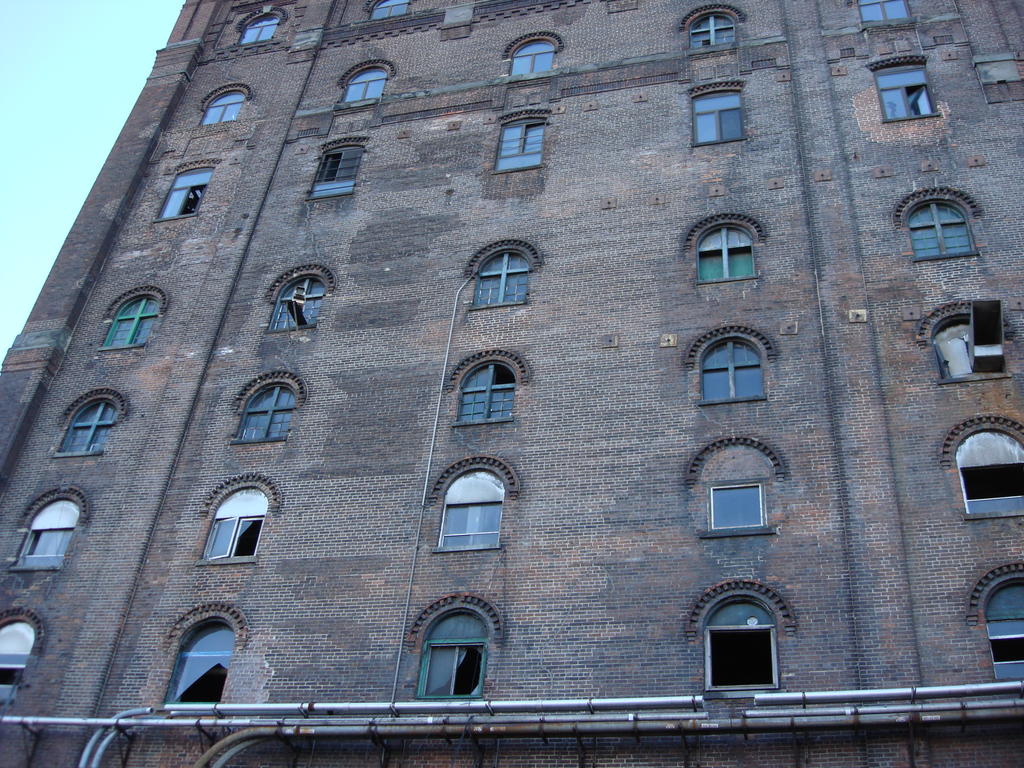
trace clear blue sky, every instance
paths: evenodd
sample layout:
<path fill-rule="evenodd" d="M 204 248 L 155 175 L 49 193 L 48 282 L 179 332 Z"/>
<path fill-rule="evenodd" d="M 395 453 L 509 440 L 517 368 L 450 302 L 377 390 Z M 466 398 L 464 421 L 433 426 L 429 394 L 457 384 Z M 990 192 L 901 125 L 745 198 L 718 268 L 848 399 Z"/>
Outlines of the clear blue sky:
<path fill-rule="evenodd" d="M 64 239 L 152 67 L 155 51 L 165 45 L 183 0 L 38 0 L 24 3 L 3 2 L 5 38 L 0 50 L 0 70 L 3 74 L 0 102 L 7 117 L 0 121 L 0 145 L 3 149 L 3 182 L 0 186 L 0 233 L 4 268 L 0 288 L 0 355 L 4 355 L 21 330 Z"/>

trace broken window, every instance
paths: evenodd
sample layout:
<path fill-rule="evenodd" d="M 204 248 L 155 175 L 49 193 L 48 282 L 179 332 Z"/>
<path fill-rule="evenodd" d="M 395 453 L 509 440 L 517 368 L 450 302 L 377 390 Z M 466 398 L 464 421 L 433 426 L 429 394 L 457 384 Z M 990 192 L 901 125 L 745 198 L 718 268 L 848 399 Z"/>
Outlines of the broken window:
<path fill-rule="evenodd" d="M 487 633 L 483 622 L 471 613 L 455 613 L 446 615 L 432 626 L 424 642 L 424 654 L 419 693 L 420 697 L 457 698 L 479 697 L 482 692 L 486 655 Z"/>
<path fill-rule="evenodd" d="M 940 325 L 933 336 L 933 345 L 942 379 L 954 379 L 978 373 L 998 373 L 1003 371 L 1005 362 L 1003 347 L 1003 325 L 1001 301 L 972 301 L 970 315 L 953 318 Z"/>
<path fill-rule="evenodd" d="M 543 142 L 545 123 L 515 123 L 503 127 L 495 166 L 495 170 L 510 170 L 535 166 L 540 164 L 542 160 Z"/>
<path fill-rule="evenodd" d="M 197 210 L 205 191 L 206 187 L 212 176 L 212 169 L 198 169 L 182 173 L 177 175 L 160 214 L 160 218 L 170 218 L 194 214 Z"/>
<path fill-rule="evenodd" d="M 689 48 L 696 48 L 734 42 L 735 38 L 735 26 L 732 18 L 724 14 L 712 14 L 698 19 L 691 24 L 689 35 Z"/>
<path fill-rule="evenodd" d="M 83 406 L 74 416 L 63 441 L 61 448 L 61 453 L 97 453 L 102 452 L 110 430 L 116 422 L 117 411 L 111 403 L 105 400 L 101 400 Z"/>
<path fill-rule="evenodd" d="M 1009 435 L 995 431 L 984 431 L 975 433 L 962 442 L 956 451 L 956 461 L 960 473 L 967 512 L 974 514 L 1024 513 L 1024 447 Z"/>
<path fill-rule="evenodd" d="M 947 203 L 929 202 L 918 207 L 909 215 L 908 222 L 914 254 L 917 259 L 925 259 L 953 255 L 972 253 L 974 249 L 965 215 L 958 207 Z"/>
<path fill-rule="evenodd" d="M 730 339 L 719 343 L 709 349 L 702 359 L 702 399 L 706 402 L 751 398 L 763 396 L 764 392 L 760 357 L 753 347 L 744 342 Z"/>
<path fill-rule="evenodd" d="M 439 545 L 443 549 L 474 549 L 494 547 L 498 546 L 502 505 L 505 493 L 504 485 L 498 477 L 487 471 L 476 471 L 462 475 L 449 486 L 445 496 L 444 515 Z"/>
<path fill-rule="evenodd" d="M 316 325 L 321 303 L 325 293 L 325 286 L 319 279 L 308 277 L 291 282 L 281 290 L 278 296 L 269 330 L 287 330 Z"/>
<path fill-rule="evenodd" d="M 12 698 L 35 642 L 35 630 L 29 623 L 16 621 L 0 627 L 0 704 L 5 703 Z"/>
<path fill-rule="evenodd" d="M 547 40 L 536 40 L 527 43 L 516 49 L 512 56 L 511 75 L 545 72 L 552 69 L 555 52 L 555 46 Z"/>
<path fill-rule="evenodd" d="M 483 264 L 477 274 L 477 283 L 473 306 L 479 306 L 525 302 L 527 295 L 530 267 L 526 258 L 514 252 L 504 252 L 489 259 Z"/>
<path fill-rule="evenodd" d="M 354 188 L 359 167 L 364 150 L 360 147 L 345 147 L 328 152 L 321 160 L 310 196 L 314 198 L 351 193 Z"/>
<path fill-rule="evenodd" d="M 408 12 L 409 4 L 408 0 L 382 0 L 373 5 L 371 15 L 371 19 L 381 19 L 393 17 L 406 14 Z"/>
<path fill-rule="evenodd" d="M 229 496 L 218 506 L 206 550 L 205 558 L 210 560 L 227 557 L 255 556 L 262 526 L 268 507 L 268 500 L 265 494 L 257 489 L 250 488 L 237 491 Z"/>
<path fill-rule="evenodd" d="M 747 232 L 735 227 L 718 227 L 705 234 L 700 240 L 698 246 L 698 280 L 710 281 L 754 276 L 754 269 L 751 237 Z"/>
<path fill-rule="evenodd" d="M 249 398 L 241 421 L 239 441 L 254 442 L 287 439 L 292 413 L 295 407 L 295 394 L 289 387 L 277 385 L 264 388 Z"/>
<path fill-rule="evenodd" d="M 992 654 L 994 671 L 996 679 L 1024 679 L 1024 584 L 1012 584 L 1000 588 L 993 594 L 985 610 L 986 626 Z"/>
<path fill-rule="evenodd" d="M 144 345 L 147 340 L 154 323 L 159 313 L 159 303 L 151 297 L 142 297 L 128 301 L 118 310 L 104 342 L 104 347 L 118 347 Z"/>
<path fill-rule="evenodd" d="M 389 75 L 386 70 L 379 68 L 370 68 L 362 71 L 351 77 L 348 81 L 343 101 L 350 102 L 379 98 L 382 94 Z"/>
<path fill-rule="evenodd" d="M 909 69 L 896 71 L 888 70 L 884 73 L 878 73 L 876 77 L 885 119 L 902 119 L 935 114 L 929 93 L 924 69 Z"/>
<path fill-rule="evenodd" d="M 461 389 L 461 395 L 458 419 L 459 423 L 476 422 L 511 418 L 515 392 L 516 380 L 511 370 L 503 364 L 491 363 L 476 368 L 464 379 Z"/>
<path fill-rule="evenodd" d="M 734 601 L 722 605 L 711 614 L 706 625 L 706 683 L 708 688 L 764 688 L 777 686 L 777 674 L 775 656 L 775 623 L 770 612 L 754 601 Z"/>
<path fill-rule="evenodd" d="M 22 550 L 19 565 L 23 567 L 34 567 L 43 568 L 60 566 L 79 517 L 79 508 L 69 500 L 59 500 L 45 506 L 33 519 Z"/>
<path fill-rule="evenodd" d="M 871 21 L 907 18 L 909 14 L 905 0 L 860 0 L 860 13 L 862 21 Z"/>
<path fill-rule="evenodd" d="M 245 94 L 239 91 L 231 91 L 212 100 L 205 110 L 202 124 L 206 125 L 234 121 L 237 117 L 245 100 Z"/>
<path fill-rule="evenodd" d="M 692 141 L 696 144 L 719 142 L 743 138 L 741 98 L 739 93 L 717 93 L 697 97 L 692 99 L 694 133 Z"/>
<path fill-rule="evenodd" d="M 258 18 L 248 24 L 244 30 L 239 43 L 244 44 L 265 41 L 272 38 L 280 21 L 279 17 L 275 15 L 266 15 Z"/>
<path fill-rule="evenodd" d="M 933 344 L 937 358 L 941 378 L 946 379 L 962 377 L 973 372 L 971 365 L 969 350 L 970 327 L 965 318 L 959 318 L 940 327 L 933 337 Z"/>
<path fill-rule="evenodd" d="M 762 499 L 762 490 L 759 484 L 727 486 L 711 488 L 710 497 L 711 515 L 711 528 L 715 529 L 760 526 L 764 525 L 764 517 Z"/>
<path fill-rule="evenodd" d="M 167 702 L 184 703 L 215 703 L 221 701 L 224 686 L 233 651 L 234 637 L 232 630 L 224 623 L 214 622 L 203 625 L 191 633 L 181 647 L 168 691 Z"/>

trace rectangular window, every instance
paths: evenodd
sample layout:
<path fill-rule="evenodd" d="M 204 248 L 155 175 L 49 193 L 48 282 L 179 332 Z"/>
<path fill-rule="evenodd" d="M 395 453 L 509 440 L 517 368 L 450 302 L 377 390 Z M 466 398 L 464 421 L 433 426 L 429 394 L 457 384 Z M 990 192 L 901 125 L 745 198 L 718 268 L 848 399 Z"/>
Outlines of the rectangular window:
<path fill-rule="evenodd" d="M 470 504 L 448 505 L 445 510 L 444 523 L 440 545 L 444 549 L 471 549 L 497 547 L 499 539 L 499 530 L 502 508 L 502 503 Z"/>
<path fill-rule="evenodd" d="M 506 126 L 502 130 L 495 170 L 508 170 L 535 166 L 541 163 L 545 124 L 541 123 L 520 123 Z"/>
<path fill-rule="evenodd" d="M 699 144 L 735 140 L 743 137 L 740 93 L 735 93 L 703 95 L 693 99 L 694 144 Z"/>
<path fill-rule="evenodd" d="M 310 196 L 315 197 L 323 197 L 336 195 L 349 194 L 353 191 L 363 151 L 362 147 L 350 147 L 330 152 L 322 158 Z"/>
<path fill-rule="evenodd" d="M 914 69 L 876 74 L 876 77 L 885 119 L 903 119 L 936 114 L 934 110 L 928 89 L 925 71 L 921 69 Z"/>
<path fill-rule="evenodd" d="M 909 16 L 905 0 L 860 0 L 860 13 L 862 21 L 878 21 L 890 19 L 901 19 Z"/>
<path fill-rule="evenodd" d="M 182 173 L 176 177 L 160 214 L 160 218 L 170 218 L 192 214 L 196 212 L 212 174 L 212 169 L 199 169 Z"/>
<path fill-rule="evenodd" d="M 763 526 L 764 520 L 761 485 L 757 484 L 748 485 L 711 488 L 711 528 L 716 529 Z"/>
<path fill-rule="evenodd" d="M 712 629 L 708 631 L 707 659 L 709 688 L 762 688 L 776 686 L 774 656 L 774 632 L 771 628 L 759 629 L 738 628 L 734 629 Z"/>

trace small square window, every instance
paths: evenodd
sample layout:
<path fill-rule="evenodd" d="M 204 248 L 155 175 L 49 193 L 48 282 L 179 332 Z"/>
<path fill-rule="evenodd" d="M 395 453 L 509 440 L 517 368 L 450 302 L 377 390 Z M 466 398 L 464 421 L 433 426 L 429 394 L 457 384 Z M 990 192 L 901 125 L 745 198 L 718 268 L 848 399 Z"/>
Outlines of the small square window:
<path fill-rule="evenodd" d="M 761 486 L 757 484 L 711 488 L 711 529 L 719 529 L 764 526 L 764 518 Z"/>
<path fill-rule="evenodd" d="M 205 168 L 186 172 L 177 175 L 160 214 L 160 218 L 171 218 L 196 213 L 208 183 L 212 176 L 212 169 Z"/>
<path fill-rule="evenodd" d="M 739 93 L 719 93 L 693 98 L 694 144 L 700 144 L 727 141 L 743 138 L 741 99 Z"/>
<path fill-rule="evenodd" d="M 322 158 L 310 196 L 315 197 L 324 197 L 336 195 L 349 194 L 354 190 L 357 175 L 363 152 L 362 147 L 347 147 L 326 153 Z"/>
<path fill-rule="evenodd" d="M 859 0 L 860 12 L 862 21 L 877 21 L 908 18 L 909 14 L 905 0 Z"/>
<path fill-rule="evenodd" d="M 876 76 L 884 118 L 891 120 L 936 115 L 928 89 L 925 69 L 911 69 L 881 73 Z"/>

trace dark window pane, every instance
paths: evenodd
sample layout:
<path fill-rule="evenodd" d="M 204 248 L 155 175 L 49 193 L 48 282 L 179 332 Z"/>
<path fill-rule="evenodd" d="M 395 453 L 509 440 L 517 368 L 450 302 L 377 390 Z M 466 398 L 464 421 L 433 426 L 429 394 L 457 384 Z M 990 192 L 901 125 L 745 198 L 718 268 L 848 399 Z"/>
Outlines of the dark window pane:
<path fill-rule="evenodd" d="M 729 388 L 729 377 L 727 371 L 713 371 L 704 373 L 702 379 L 702 395 L 704 400 L 712 400 L 727 399 L 731 396 Z"/>
<path fill-rule="evenodd" d="M 995 639 L 991 639 L 991 645 L 994 662 L 1015 662 L 1024 661 L 1024 638 L 1020 637 L 1015 638 Z"/>
<path fill-rule="evenodd" d="M 710 632 L 711 682 L 713 687 L 770 686 L 774 684 L 772 652 L 771 645 L 771 630 L 717 630 Z"/>
<path fill-rule="evenodd" d="M 239 531 L 234 552 L 234 556 L 250 556 L 255 554 L 262 523 L 261 519 L 244 519 L 239 522 Z"/>
<path fill-rule="evenodd" d="M 758 526 L 762 524 L 760 490 L 758 486 L 732 488 L 720 488 L 712 489 L 712 528 L 720 528 Z"/>
<path fill-rule="evenodd" d="M 719 251 L 717 254 L 711 253 L 701 254 L 699 258 L 699 272 L 698 276 L 700 280 L 713 280 L 725 278 L 724 269 L 724 261 Z"/>
<path fill-rule="evenodd" d="M 720 138 L 723 140 L 742 138 L 742 130 L 741 113 L 739 109 L 731 109 L 720 112 L 721 128 L 721 134 Z"/>
<path fill-rule="evenodd" d="M 426 696 L 444 696 L 451 695 L 452 683 L 457 652 L 457 647 L 431 647 L 429 651 L 430 655 L 427 672 L 427 679 L 423 689 Z"/>
<path fill-rule="evenodd" d="M 459 647 L 455 671 L 452 694 L 458 696 L 470 696 L 475 693 L 479 684 L 482 661 L 481 649 L 477 646 Z"/>
<path fill-rule="evenodd" d="M 750 367 L 748 368 L 737 368 L 735 371 L 735 378 L 736 382 L 735 391 L 735 397 L 757 397 L 763 395 L 762 373 L 760 367 Z"/>

